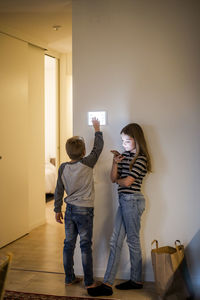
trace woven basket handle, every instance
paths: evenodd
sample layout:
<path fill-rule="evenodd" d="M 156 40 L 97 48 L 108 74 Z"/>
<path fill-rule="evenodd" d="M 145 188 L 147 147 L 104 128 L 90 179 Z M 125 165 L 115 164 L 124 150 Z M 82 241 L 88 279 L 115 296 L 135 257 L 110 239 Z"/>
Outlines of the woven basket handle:
<path fill-rule="evenodd" d="M 175 243 L 175 247 L 178 247 L 178 243 L 180 247 L 181 245 L 181 244 L 180 240 L 176 240 Z"/>
<path fill-rule="evenodd" d="M 156 244 L 156 249 L 158 249 L 158 241 L 157 240 L 153 240 L 151 244 L 151 247 L 155 242 Z"/>
<path fill-rule="evenodd" d="M 175 242 L 175 246 L 177 251 L 180 252 L 182 247 L 183 247 L 180 241 L 181 240 L 176 240 Z"/>

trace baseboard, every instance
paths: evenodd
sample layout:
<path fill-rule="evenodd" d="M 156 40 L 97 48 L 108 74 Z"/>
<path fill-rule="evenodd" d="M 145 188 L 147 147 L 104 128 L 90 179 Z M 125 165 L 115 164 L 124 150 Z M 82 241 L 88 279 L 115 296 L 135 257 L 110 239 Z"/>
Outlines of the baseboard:
<path fill-rule="evenodd" d="M 200 298 L 200 277 L 198 276 L 191 276 L 191 280 L 193 285 L 194 291 L 195 289 L 195 294 L 199 296 L 199 300 Z M 130 279 L 130 273 L 125 271 L 118 271 L 117 276 L 116 274 L 116 279 L 123 279 L 125 280 Z M 153 273 L 149 272 L 147 272 L 143 274 L 144 281 L 149 282 L 154 282 L 154 277 Z M 96 277 L 103 278 L 105 273 L 105 269 L 103 269 L 97 268 L 99 269 L 94 269 L 94 276 Z M 83 275 L 83 271 L 82 268 L 76 268 L 75 271 L 77 275 Z"/>
<path fill-rule="evenodd" d="M 46 219 L 44 218 L 39 220 L 38 221 L 31 224 L 29 224 L 29 232 L 38 227 L 45 224 L 46 223 Z"/>
<path fill-rule="evenodd" d="M 122 279 L 126 280 L 130 279 L 129 276 L 130 278 L 130 274 L 129 272 L 119 271 L 118 272 L 116 276 L 116 279 Z M 99 278 L 103 278 L 105 273 L 105 269 L 101 269 L 97 268 L 99 269 L 94 269 L 94 276 Z M 75 272 L 77 275 L 81 275 L 81 276 L 83 275 L 83 271 L 82 268 L 75 268 Z M 145 281 L 154 281 L 152 280 L 146 280 L 145 278 Z"/>

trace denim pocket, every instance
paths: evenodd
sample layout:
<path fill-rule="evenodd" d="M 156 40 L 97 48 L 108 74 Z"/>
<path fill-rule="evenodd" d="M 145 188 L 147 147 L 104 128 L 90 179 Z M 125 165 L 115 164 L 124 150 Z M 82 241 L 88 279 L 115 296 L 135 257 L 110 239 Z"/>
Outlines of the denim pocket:
<path fill-rule="evenodd" d="M 141 216 L 145 209 L 145 199 L 144 198 L 142 199 L 137 199 L 137 207 L 139 215 Z"/>
<path fill-rule="evenodd" d="M 65 215 L 66 217 L 71 215 L 71 211 L 67 209 L 65 213 Z"/>
<path fill-rule="evenodd" d="M 83 214 L 83 210 L 80 214 L 79 212 L 73 215 L 73 218 L 76 223 L 78 226 L 78 227 L 83 229 L 83 228 L 87 229 L 89 226 L 89 228 L 93 226 L 93 213 L 88 211 L 84 213 Z"/>
<path fill-rule="evenodd" d="M 90 218 L 91 217 L 95 216 L 94 215 L 94 211 L 89 211 Z"/>

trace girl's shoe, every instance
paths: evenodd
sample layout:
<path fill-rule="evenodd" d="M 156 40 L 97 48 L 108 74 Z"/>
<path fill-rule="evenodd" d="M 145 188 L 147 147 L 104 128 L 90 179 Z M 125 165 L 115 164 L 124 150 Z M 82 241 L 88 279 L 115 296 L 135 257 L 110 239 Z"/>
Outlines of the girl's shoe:
<path fill-rule="evenodd" d="M 88 288 L 87 291 L 89 295 L 94 297 L 97 296 L 109 296 L 113 294 L 113 292 L 112 287 L 109 286 L 103 283 L 102 284 L 94 288 Z"/>
<path fill-rule="evenodd" d="M 143 288 L 143 284 L 137 283 L 131 280 L 124 282 L 115 286 L 117 289 L 122 290 L 138 289 L 142 289 Z"/>

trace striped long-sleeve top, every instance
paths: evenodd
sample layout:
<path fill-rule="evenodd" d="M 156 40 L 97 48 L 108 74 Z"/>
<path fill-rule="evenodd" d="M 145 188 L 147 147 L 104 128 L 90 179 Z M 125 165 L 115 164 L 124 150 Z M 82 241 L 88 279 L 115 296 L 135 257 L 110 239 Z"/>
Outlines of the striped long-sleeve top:
<path fill-rule="evenodd" d="M 126 178 L 124 177 L 130 176 L 134 178 L 135 179 L 132 185 L 128 187 L 123 187 L 119 185 L 118 188 L 118 192 L 121 193 L 129 193 L 140 192 L 141 190 L 141 186 L 143 179 L 145 176 L 147 172 L 147 160 L 145 156 L 141 154 L 139 154 L 139 155 L 135 161 L 131 170 L 129 169 L 130 165 L 131 162 L 135 155 L 135 154 L 129 151 L 125 151 L 123 154 L 124 158 L 119 164 L 118 162 L 118 174 L 120 178 Z"/>

